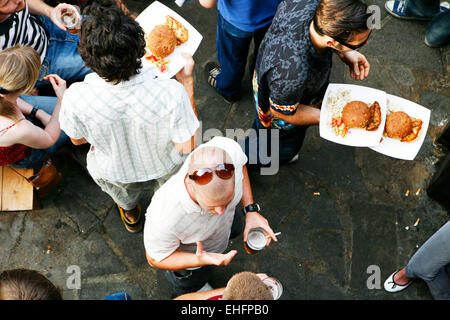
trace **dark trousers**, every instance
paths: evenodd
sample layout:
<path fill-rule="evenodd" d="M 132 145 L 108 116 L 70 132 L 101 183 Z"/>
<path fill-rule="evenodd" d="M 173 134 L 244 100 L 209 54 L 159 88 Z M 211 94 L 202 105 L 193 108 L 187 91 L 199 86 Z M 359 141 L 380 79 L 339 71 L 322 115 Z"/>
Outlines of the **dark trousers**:
<path fill-rule="evenodd" d="M 290 161 L 296 156 L 302 147 L 308 126 L 296 126 L 295 128 L 287 130 L 271 128 L 265 128 L 258 119 L 255 119 L 252 127 L 253 131 L 247 136 L 245 140 L 238 141 L 245 153 L 248 159 L 247 165 L 249 169 L 255 169 L 261 167 L 272 167 L 271 173 L 275 174 L 278 169 L 277 166 L 288 163 Z M 267 174 L 271 174 L 268 170 Z"/>
<path fill-rule="evenodd" d="M 440 0 L 407 0 L 406 3 L 406 13 L 415 15 L 424 16 L 433 16 L 438 13 L 439 13 L 440 4 Z"/>
<path fill-rule="evenodd" d="M 405 12 L 411 15 L 425 17 L 433 17 L 427 27 L 426 38 L 431 45 L 436 46 L 442 46 L 450 42 L 450 11 L 440 12 L 440 0 L 407 0 L 406 5 Z"/>
<path fill-rule="evenodd" d="M 177 295 L 198 291 L 201 288 L 207 283 L 211 273 L 214 269 L 215 266 L 204 266 L 194 270 L 175 270 L 177 271 L 168 270 L 164 273 L 167 279 L 174 289 Z M 230 239 L 232 239 L 242 234 L 245 224 L 245 220 L 243 214 L 237 206 L 235 213 L 231 230 Z"/>
<path fill-rule="evenodd" d="M 247 32 L 237 28 L 228 22 L 218 12 L 217 25 L 217 34 L 216 45 L 217 55 L 221 68 L 221 72 L 217 77 L 216 85 L 218 92 L 226 96 L 234 96 L 239 93 L 243 76 L 244 76 L 250 44 L 253 38 L 254 44 L 253 60 L 250 66 L 250 74 L 253 74 L 254 65 L 260 44 L 270 24 L 254 32 Z"/>

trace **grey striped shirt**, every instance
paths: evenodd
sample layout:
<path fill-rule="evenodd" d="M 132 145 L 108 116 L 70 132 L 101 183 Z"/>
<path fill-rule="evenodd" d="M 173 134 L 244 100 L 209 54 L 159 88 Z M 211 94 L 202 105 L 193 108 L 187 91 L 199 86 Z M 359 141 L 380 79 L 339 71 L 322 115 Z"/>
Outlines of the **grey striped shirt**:
<path fill-rule="evenodd" d="M 107 82 L 94 73 L 87 75 L 84 81 L 72 84 L 65 92 L 60 113 L 60 119 L 61 129 L 73 139 L 85 138 L 95 149 L 93 153 L 100 170 L 104 175 L 103 179 L 124 183 L 140 182 L 156 179 L 166 175 L 173 168 L 182 161 L 182 157 L 175 148 L 173 142 L 180 143 L 188 141 L 195 133 L 199 125 L 184 87 L 176 80 L 152 79 L 151 69 L 146 69 L 129 80 L 115 85 Z"/>
<path fill-rule="evenodd" d="M 0 46 L 1 50 L 12 47 L 17 44 L 21 44 L 25 46 L 29 46 L 35 49 L 41 57 L 41 63 L 42 63 L 46 55 L 49 43 L 46 31 L 38 17 L 34 16 L 29 13 L 28 5 L 26 4 L 25 9 L 19 12 L 11 14 L 11 16 L 0 24 Z"/>

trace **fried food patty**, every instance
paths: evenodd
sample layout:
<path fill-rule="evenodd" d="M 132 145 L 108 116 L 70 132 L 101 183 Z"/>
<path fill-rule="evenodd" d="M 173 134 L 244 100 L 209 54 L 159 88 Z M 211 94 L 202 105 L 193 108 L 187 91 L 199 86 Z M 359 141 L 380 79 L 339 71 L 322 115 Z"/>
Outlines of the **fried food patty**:
<path fill-rule="evenodd" d="M 366 128 L 366 130 L 370 131 L 374 131 L 377 130 L 380 124 L 382 119 L 381 114 L 381 109 L 377 101 L 375 101 L 370 107 L 369 109 L 371 116 L 368 124 Z"/>
<path fill-rule="evenodd" d="M 365 128 L 368 124 L 371 118 L 371 114 L 369 108 L 367 104 L 361 101 L 351 101 L 344 106 L 342 113 L 343 121 L 345 125 L 349 128 Z"/>
<path fill-rule="evenodd" d="M 188 39 L 188 30 L 179 22 L 172 17 L 168 15 L 166 17 L 166 23 L 174 32 L 179 44 L 186 42 Z"/>
<path fill-rule="evenodd" d="M 410 117 L 406 113 L 402 112 L 393 112 L 386 117 L 386 121 L 385 130 L 389 138 L 402 139 L 411 133 L 413 125 Z"/>
<path fill-rule="evenodd" d="M 160 58 L 164 58 L 171 54 L 174 50 L 177 44 L 177 39 L 172 29 L 165 25 L 157 25 L 149 34 L 147 37 L 147 45 L 153 55 Z"/>

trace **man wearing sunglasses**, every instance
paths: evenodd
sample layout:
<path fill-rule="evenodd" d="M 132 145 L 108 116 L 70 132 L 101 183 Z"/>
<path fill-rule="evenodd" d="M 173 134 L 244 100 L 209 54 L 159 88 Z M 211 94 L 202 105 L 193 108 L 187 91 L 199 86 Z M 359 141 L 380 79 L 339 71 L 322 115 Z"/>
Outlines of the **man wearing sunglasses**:
<path fill-rule="evenodd" d="M 155 194 L 147 211 L 144 229 L 144 243 L 148 261 L 151 266 L 167 270 L 166 276 L 178 295 L 199 290 L 207 283 L 212 266 L 228 265 L 236 254 L 236 249 L 223 254 L 227 248 L 229 240 L 241 234 L 243 229 L 243 240 L 247 241 L 247 235 L 250 229 L 259 227 L 265 229 L 270 236 L 268 243 L 272 240 L 278 241 L 268 222 L 259 212 L 259 206 L 254 202 L 246 166 L 247 158 L 237 142 L 228 138 L 216 137 L 207 143 L 201 145 L 190 154 L 178 173 L 168 180 Z M 236 209 L 240 201 L 245 211 L 245 228 L 243 211 Z"/>

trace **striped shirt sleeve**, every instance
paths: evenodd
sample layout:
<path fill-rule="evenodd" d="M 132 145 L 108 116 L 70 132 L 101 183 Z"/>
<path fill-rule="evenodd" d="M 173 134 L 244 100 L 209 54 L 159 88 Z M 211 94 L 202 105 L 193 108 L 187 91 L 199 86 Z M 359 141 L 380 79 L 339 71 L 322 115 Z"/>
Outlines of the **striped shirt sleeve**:
<path fill-rule="evenodd" d="M 66 90 L 63 98 L 60 112 L 59 117 L 60 127 L 70 138 L 75 139 L 80 139 L 85 138 L 85 134 L 84 125 L 77 115 L 77 104 L 72 102 L 72 87 Z"/>

